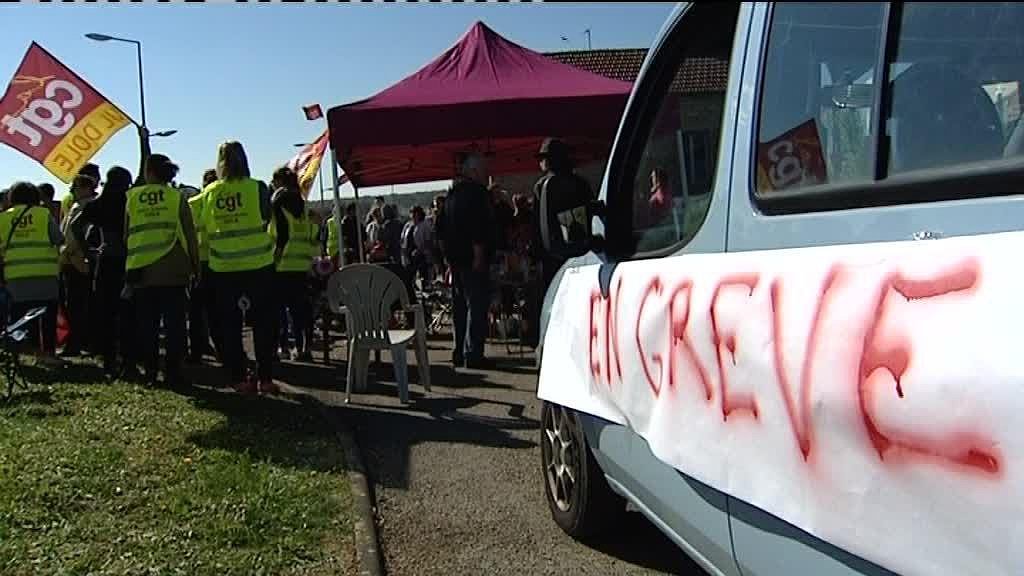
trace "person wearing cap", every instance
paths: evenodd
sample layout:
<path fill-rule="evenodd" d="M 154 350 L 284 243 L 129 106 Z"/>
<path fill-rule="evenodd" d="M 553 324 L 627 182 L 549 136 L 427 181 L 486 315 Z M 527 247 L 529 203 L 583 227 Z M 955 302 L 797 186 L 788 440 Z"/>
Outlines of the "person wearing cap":
<path fill-rule="evenodd" d="M 588 222 L 584 221 L 589 215 L 588 207 L 595 197 L 589 183 L 575 172 L 567 144 L 557 138 L 547 138 L 543 142 L 536 156 L 543 173 L 534 186 L 534 193 L 541 208 L 537 214 L 538 218 L 546 219 L 552 246 L 545 252 L 542 264 L 545 288 L 567 256 L 569 246 L 587 240 Z"/>
<path fill-rule="evenodd" d="M 99 186 L 101 176 L 99 167 L 96 164 L 88 163 L 81 168 L 78 173 L 79 176 L 86 176 L 92 180 L 92 185 L 90 189 L 83 180 L 80 186 L 76 187 L 73 180 L 72 188 L 69 194 L 62 198 L 60 206 L 61 210 L 60 217 L 62 221 L 66 219 L 70 212 L 73 204 L 81 198 L 90 198 L 96 196 L 96 191 Z"/>
<path fill-rule="evenodd" d="M 176 389 L 184 388 L 183 368 L 186 324 L 186 289 L 192 278 L 199 274 L 198 245 L 190 209 L 184 195 L 170 184 L 178 173 L 178 167 L 162 154 L 153 154 L 146 160 L 145 184 L 128 190 L 126 215 L 127 281 L 132 288 L 136 299 L 140 346 L 147 385 L 156 385 L 159 359 L 159 337 L 161 322 L 166 330 L 165 386 Z"/>

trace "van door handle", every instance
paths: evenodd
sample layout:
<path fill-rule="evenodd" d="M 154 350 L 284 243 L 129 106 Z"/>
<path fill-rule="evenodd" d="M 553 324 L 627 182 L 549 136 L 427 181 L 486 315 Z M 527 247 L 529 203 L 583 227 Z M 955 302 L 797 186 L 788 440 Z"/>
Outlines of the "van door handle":
<path fill-rule="evenodd" d="M 939 232 L 927 230 L 923 230 L 917 232 L 913 234 L 912 239 L 915 240 L 932 240 L 939 239 L 943 237 L 941 233 Z"/>

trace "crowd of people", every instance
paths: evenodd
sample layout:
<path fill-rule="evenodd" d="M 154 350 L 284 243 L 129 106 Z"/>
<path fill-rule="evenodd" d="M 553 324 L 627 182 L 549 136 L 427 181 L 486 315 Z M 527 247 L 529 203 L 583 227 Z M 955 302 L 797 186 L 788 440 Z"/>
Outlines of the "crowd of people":
<path fill-rule="evenodd" d="M 0 248 L 3 288 L 0 292 L 0 309 L 11 322 L 35 307 L 46 309 L 31 331 L 30 344 L 43 364 L 61 364 L 61 358 L 86 354 L 99 357 L 108 376 L 158 383 L 163 335 L 163 382 L 170 387 L 188 387 L 183 368 L 186 362 L 199 363 L 206 357 L 220 359 L 234 387 L 242 393 L 275 393 L 274 364 L 282 358 L 310 361 L 315 292 L 326 284 L 317 280 L 317 258 L 337 266 L 362 260 L 391 268 L 407 283 L 412 294 L 438 284 L 451 286 L 455 345 L 452 361 L 456 367 L 485 368 L 491 365 L 483 353 L 493 304 L 509 299 L 508 286 L 528 287 L 524 340 L 535 342 L 540 295 L 555 264 L 541 247 L 536 198 L 558 187 L 562 196 L 591 194 L 586 181 L 572 173 L 564 143 L 549 138 L 538 154 L 543 175 L 533 190 L 511 195 L 488 179 L 486 156 L 468 150 L 458 158 L 459 170 L 448 193 L 436 196 L 429 211 L 415 205 L 403 221 L 396 207 L 378 199 L 361 224 L 354 203 L 344 207 L 339 227 L 307 206 L 296 174 L 285 166 L 274 171 L 269 185 L 252 177 L 244 148 L 236 141 L 219 146 L 216 168 L 205 171 L 201 190 L 177 184 L 178 167 L 166 155 L 150 154 L 137 180 L 124 167 L 112 166 L 102 180 L 98 165 L 87 164 L 73 180 L 67 197 L 56 203 L 52 185 L 18 182 L 0 193 Z M 255 370 L 243 345 L 243 323 L 252 325 Z"/>

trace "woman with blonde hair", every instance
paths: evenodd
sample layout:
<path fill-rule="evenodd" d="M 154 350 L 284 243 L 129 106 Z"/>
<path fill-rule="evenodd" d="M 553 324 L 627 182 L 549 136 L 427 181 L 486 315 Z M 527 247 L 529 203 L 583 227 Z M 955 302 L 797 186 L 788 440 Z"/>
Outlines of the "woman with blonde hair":
<path fill-rule="evenodd" d="M 276 307 L 272 288 L 274 277 L 274 243 L 266 228 L 272 216 L 270 190 L 264 182 L 251 178 L 247 157 L 241 143 L 230 141 L 222 144 L 218 150 L 217 180 L 206 187 L 200 223 L 209 244 L 209 265 L 216 289 L 222 344 L 222 358 L 236 389 L 244 394 L 277 392 L 272 372 L 276 337 Z M 243 313 L 254 319 L 254 337 L 257 371 L 255 379 L 247 373 L 242 338 Z"/>

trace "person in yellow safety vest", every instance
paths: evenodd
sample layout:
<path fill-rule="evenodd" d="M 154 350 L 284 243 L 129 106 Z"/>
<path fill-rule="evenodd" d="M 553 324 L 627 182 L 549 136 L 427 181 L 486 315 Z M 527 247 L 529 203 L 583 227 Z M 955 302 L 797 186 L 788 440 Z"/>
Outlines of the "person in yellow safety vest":
<path fill-rule="evenodd" d="M 153 154 L 147 159 L 144 185 L 131 188 L 127 194 L 126 221 L 125 227 L 127 252 L 126 269 L 127 282 L 132 286 L 136 301 L 141 353 L 147 384 L 156 385 L 159 354 L 159 329 L 162 321 L 167 333 L 165 385 L 177 389 L 185 386 L 182 372 L 184 357 L 186 321 L 186 288 L 193 277 L 199 274 L 198 246 L 190 210 L 182 192 L 169 185 L 177 175 L 178 167 L 162 154 Z"/>
<path fill-rule="evenodd" d="M 277 315 L 281 322 L 279 355 L 283 358 L 287 356 L 294 361 L 309 362 L 313 359 L 309 349 L 312 332 L 312 304 L 310 292 L 310 275 L 314 258 L 318 255 L 317 236 L 318 228 L 308 212 L 301 191 L 297 174 L 289 167 L 281 167 L 273 173 L 272 186 L 275 190 L 272 202 L 274 217 L 271 221 L 268 230 L 275 243 L 275 291 L 281 305 Z M 291 321 L 291 332 L 295 341 L 295 348 L 289 351 L 289 316 Z"/>
<path fill-rule="evenodd" d="M 43 357 L 48 361 L 55 361 L 59 266 L 58 261 L 58 247 L 65 241 L 58 224 L 48 208 L 39 205 L 39 192 L 35 185 L 25 182 L 18 182 L 11 187 L 9 194 L 12 206 L 0 214 L 0 252 L 2 256 L 4 284 L 10 297 L 10 318 L 14 322 L 35 307 L 44 307 L 45 311 L 38 324 L 36 334 L 41 334 L 41 349 Z M 36 343 L 40 342 L 40 336 L 35 336 L 30 340 Z"/>
<path fill-rule="evenodd" d="M 271 216 L 270 191 L 265 183 L 251 178 L 247 157 L 241 143 L 232 141 L 220 145 L 218 153 L 218 180 L 205 188 L 201 227 L 209 242 L 211 276 L 216 288 L 217 306 L 220 316 L 223 362 L 237 391 L 244 394 L 277 392 L 277 387 L 272 380 L 277 321 L 274 288 L 274 244 L 266 228 Z M 258 385 L 247 375 L 242 338 L 242 309 L 248 317 L 254 319 L 254 338 Z"/>
<path fill-rule="evenodd" d="M 194 221 L 196 225 L 201 273 L 194 281 L 190 291 L 189 310 L 189 361 L 194 364 L 200 364 L 204 355 L 212 352 L 219 357 L 221 353 L 220 324 L 214 313 L 216 309 L 215 294 L 209 267 L 209 244 L 199 222 L 201 216 L 206 195 L 201 191 L 188 200 Z M 203 176 L 203 190 L 217 180 L 216 169 L 208 169 Z M 209 348 L 211 339 L 213 343 L 213 349 Z"/>

